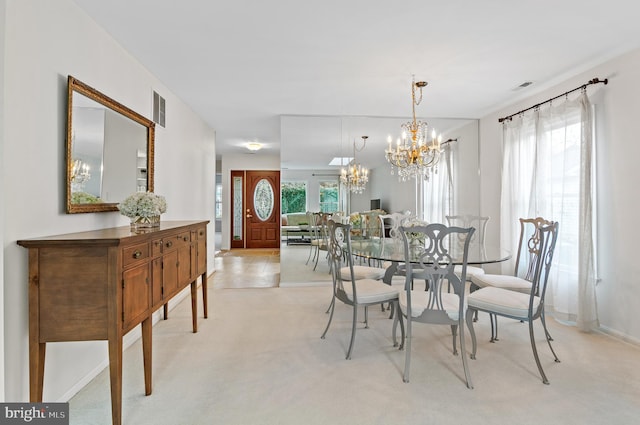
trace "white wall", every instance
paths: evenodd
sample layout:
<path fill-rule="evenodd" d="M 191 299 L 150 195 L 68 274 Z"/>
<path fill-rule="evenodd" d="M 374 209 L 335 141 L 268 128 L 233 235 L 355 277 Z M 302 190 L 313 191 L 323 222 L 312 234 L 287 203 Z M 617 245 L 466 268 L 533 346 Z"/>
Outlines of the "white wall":
<path fill-rule="evenodd" d="M 5 32 L 0 29 L 0 164 L 4 165 L 5 122 L 4 118 L 5 114 L 5 104 L 6 100 L 4 84 L 5 67 L 4 63 L 5 51 Z M 0 378 L 0 382 L 6 382 L 5 377 L 5 359 L 4 348 L 5 334 L 4 330 L 5 326 L 4 311 L 4 291 L 0 290 Z M 4 222 L 5 224 L 4 203 L 5 198 L 4 191 L 4 173 L 0 172 L 0 205 L 1 203 L 0 212 L 0 240 L 5 241 L 4 234 Z M 0 0 L 0 28 L 5 28 L 6 4 L 6 0 Z M 4 255 L 0 255 L 0 289 L 4 287 Z M 0 401 L 5 401 L 5 386 L 0 386 Z M 5 242 L 0 248 L 0 254 L 3 254 Z"/>
<path fill-rule="evenodd" d="M 637 313 L 640 309 L 640 286 L 637 281 L 640 274 L 640 262 L 637 257 L 640 231 L 636 225 L 640 208 L 640 193 L 637 186 L 640 181 L 640 166 L 638 168 L 640 123 L 638 112 L 640 108 L 640 50 L 635 50 L 562 82 L 553 87 L 527 99 L 499 110 L 481 120 L 481 139 L 482 211 L 491 215 L 493 220 L 499 218 L 501 151 L 502 130 L 497 118 L 511 114 L 581 85 L 595 77 L 609 79 L 609 84 L 592 86 L 588 90 L 597 111 L 597 197 L 598 232 L 597 253 L 600 281 L 597 287 L 598 312 L 601 325 L 607 331 L 640 344 L 640 322 L 637 318 Z M 488 243 L 499 243 L 498 233 L 488 232 Z"/>
<path fill-rule="evenodd" d="M 230 228 L 231 221 L 230 216 L 231 210 L 230 175 L 230 171 L 234 170 L 280 170 L 280 155 L 234 154 L 222 155 L 222 174 L 223 202 L 221 242 L 221 249 L 226 250 L 230 249 Z"/>
<path fill-rule="evenodd" d="M 417 212 L 416 197 L 416 183 L 414 179 L 403 182 L 399 181 L 397 175 L 390 175 L 390 165 L 386 165 L 376 168 L 370 171 L 370 199 L 381 199 L 381 208 L 389 212 L 399 212 L 409 210 L 414 214 Z M 369 210 L 370 205 L 369 200 L 365 210 Z"/>
<path fill-rule="evenodd" d="M 6 25 L 1 27 L 0 40 L 4 39 L 4 76 L 0 89 L 4 103 L 3 132 L 0 136 L 0 150 L 3 154 L 0 181 L 3 217 L 0 232 L 3 237 L 2 258 L 5 265 L 0 286 L 0 294 L 4 293 L 3 314 L 4 392 L 7 401 L 28 401 L 28 354 L 27 251 L 16 244 L 16 240 L 48 235 L 125 225 L 129 220 L 116 213 L 65 214 L 65 153 L 67 76 L 72 75 L 148 118 L 151 114 L 152 90 L 159 91 L 167 100 L 167 128 L 156 127 L 155 191 L 168 199 L 168 210 L 163 219 L 214 219 L 215 132 L 210 128 L 70 0 L 1 0 L 0 9 L 6 3 Z M 78 342 L 72 343 L 48 344 L 45 371 L 44 400 L 64 400 L 107 364 L 107 342 Z M 214 247 L 212 225 L 207 258 L 212 268 Z"/>

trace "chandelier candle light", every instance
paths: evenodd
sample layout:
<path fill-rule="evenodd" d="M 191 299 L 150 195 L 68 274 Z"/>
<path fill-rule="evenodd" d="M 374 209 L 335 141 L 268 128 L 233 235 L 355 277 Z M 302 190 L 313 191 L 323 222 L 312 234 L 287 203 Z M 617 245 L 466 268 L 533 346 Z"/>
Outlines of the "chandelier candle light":
<path fill-rule="evenodd" d="M 428 126 L 426 122 L 416 119 L 415 107 L 422 102 L 422 90 L 428 83 L 423 81 L 415 82 L 415 78 L 412 82 L 412 121 L 402 124 L 402 139 L 398 138 L 395 149 L 392 145 L 392 137 L 388 137 L 388 146 L 385 152 L 385 158 L 391 165 L 391 175 L 395 174 L 396 168 L 400 180 L 406 181 L 411 177 L 416 178 L 420 176 L 428 181 L 433 169 L 436 173 L 441 151 L 441 144 L 442 136 L 437 137 L 434 129 L 429 140 L 428 135 Z"/>
<path fill-rule="evenodd" d="M 362 194 L 368 181 L 368 169 L 357 163 L 356 158 L 356 151 L 362 151 L 365 147 L 368 136 L 362 136 L 363 144 L 361 148 L 357 150 L 355 139 L 353 146 L 353 160 L 347 168 L 348 169 L 342 168 L 340 178 L 341 183 L 346 185 L 351 192 L 358 194 Z"/>

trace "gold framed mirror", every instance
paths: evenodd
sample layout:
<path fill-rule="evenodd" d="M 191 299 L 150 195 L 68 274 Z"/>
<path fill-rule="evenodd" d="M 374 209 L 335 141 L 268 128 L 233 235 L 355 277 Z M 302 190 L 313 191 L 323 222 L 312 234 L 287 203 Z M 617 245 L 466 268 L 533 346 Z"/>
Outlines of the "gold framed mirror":
<path fill-rule="evenodd" d="M 117 211 L 117 204 L 131 194 L 137 192 L 154 191 L 154 148 L 155 126 L 153 122 L 72 76 L 68 76 L 68 92 L 66 158 L 67 167 L 66 174 L 66 195 L 67 213 L 80 213 Z"/>

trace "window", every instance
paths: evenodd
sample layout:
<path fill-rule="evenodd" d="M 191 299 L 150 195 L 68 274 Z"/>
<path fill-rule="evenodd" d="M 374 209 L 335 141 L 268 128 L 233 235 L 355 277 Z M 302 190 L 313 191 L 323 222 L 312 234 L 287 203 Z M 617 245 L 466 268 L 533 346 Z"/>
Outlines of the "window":
<path fill-rule="evenodd" d="M 584 329 L 590 329 L 597 324 L 597 311 L 595 307 L 595 274 L 593 261 L 594 231 L 592 222 L 593 170 L 595 158 L 592 154 L 593 146 L 592 109 L 584 92 L 579 98 L 514 118 L 511 122 L 504 123 L 504 156 L 501 207 L 501 230 L 502 246 L 512 247 L 519 231 L 517 223 L 519 217 L 542 217 L 559 222 L 560 228 L 549 279 L 550 288 L 545 305 L 556 317 L 566 321 L 575 321 Z"/>
<path fill-rule="evenodd" d="M 281 213 L 284 214 L 306 212 L 307 208 L 307 186 L 306 182 L 285 181 L 281 183 Z"/>
<path fill-rule="evenodd" d="M 217 182 L 216 186 L 215 199 L 215 218 L 218 220 L 222 219 L 222 207 L 223 209 L 222 200 L 222 184 Z"/>
<path fill-rule="evenodd" d="M 319 183 L 319 194 L 320 198 L 319 203 L 321 212 L 329 213 L 338 211 L 339 195 L 339 186 L 338 181 L 323 181 Z"/>

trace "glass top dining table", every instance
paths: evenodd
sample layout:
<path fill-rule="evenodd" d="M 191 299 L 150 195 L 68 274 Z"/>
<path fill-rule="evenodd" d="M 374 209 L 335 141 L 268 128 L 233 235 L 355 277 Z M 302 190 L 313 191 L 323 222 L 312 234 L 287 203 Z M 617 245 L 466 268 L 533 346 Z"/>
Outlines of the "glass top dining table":
<path fill-rule="evenodd" d="M 364 260 L 378 260 L 384 262 L 391 262 L 392 264 L 387 274 L 392 275 L 395 271 L 399 263 L 405 263 L 404 245 L 402 240 L 393 238 L 364 238 L 351 236 L 351 254 Z M 496 246 L 486 245 L 470 244 L 467 260 L 467 265 L 479 265 L 502 262 L 511 259 L 511 253 Z M 463 249 L 458 243 L 452 243 L 448 250 L 454 264 L 462 264 L 463 260 Z M 409 246 L 410 254 L 409 259 L 411 263 L 418 263 L 422 250 L 420 246 Z M 385 276 L 384 281 L 390 280 L 391 276 Z"/>

